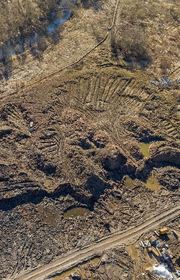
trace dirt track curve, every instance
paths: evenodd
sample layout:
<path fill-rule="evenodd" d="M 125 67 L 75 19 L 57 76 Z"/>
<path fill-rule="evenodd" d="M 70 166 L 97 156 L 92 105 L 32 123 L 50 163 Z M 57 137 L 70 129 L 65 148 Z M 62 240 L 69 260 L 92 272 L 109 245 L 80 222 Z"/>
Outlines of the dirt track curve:
<path fill-rule="evenodd" d="M 119 245 L 127 244 L 135 240 L 143 234 L 157 227 L 161 224 L 165 222 L 169 221 L 180 216 L 180 205 L 173 208 L 166 210 L 162 213 L 155 215 L 136 227 L 131 228 L 125 231 L 118 231 L 86 247 L 69 252 L 67 255 L 59 258 L 46 265 L 39 267 L 34 270 L 12 279 L 10 280 L 41 280 L 46 279 L 50 276 L 58 272 L 62 272 L 67 270 L 75 266 L 100 254 L 105 250 L 115 247 Z"/>

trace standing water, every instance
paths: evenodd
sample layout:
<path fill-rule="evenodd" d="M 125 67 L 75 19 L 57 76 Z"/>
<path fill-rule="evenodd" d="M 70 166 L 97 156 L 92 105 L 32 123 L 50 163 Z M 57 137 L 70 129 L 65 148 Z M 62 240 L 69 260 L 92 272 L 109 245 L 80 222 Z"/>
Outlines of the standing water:
<path fill-rule="evenodd" d="M 148 178 L 146 182 L 146 187 L 151 190 L 154 191 L 159 191 L 161 187 L 158 180 L 157 179 L 155 175 L 155 174 L 152 173 Z"/>
<path fill-rule="evenodd" d="M 81 217 L 84 216 L 88 215 L 90 212 L 87 208 L 83 207 L 74 207 L 72 208 L 71 208 L 65 211 L 64 214 L 64 218 L 73 218 L 81 216 Z"/>

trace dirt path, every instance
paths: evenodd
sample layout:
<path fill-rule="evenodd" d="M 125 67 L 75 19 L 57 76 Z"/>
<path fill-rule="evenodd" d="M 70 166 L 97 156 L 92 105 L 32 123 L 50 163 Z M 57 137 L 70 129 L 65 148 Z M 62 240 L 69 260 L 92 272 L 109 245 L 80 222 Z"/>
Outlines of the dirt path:
<path fill-rule="evenodd" d="M 13 279 L 18 280 L 41 280 L 45 279 L 49 276 L 54 274 L 57 272 L 63 272 L 85 261 L 90 259 L 95 256 L 100 254 L 104 251 L 117 246 L 126 244 L 126 245 L 135 240 L 144 233 L 152 230 L 156 228 L 163 223 L 178 217 L 180 214 L 180 205 L 173 208 L 166 210 L 162 213 L 155 215 L 136 227 L 131 228 L 125 231 L 118 231 L 86 247 L 76 250 L 70 252 L 65 256 L 57 259 L 48 264 L 26 273 L 23 275 Z"/>

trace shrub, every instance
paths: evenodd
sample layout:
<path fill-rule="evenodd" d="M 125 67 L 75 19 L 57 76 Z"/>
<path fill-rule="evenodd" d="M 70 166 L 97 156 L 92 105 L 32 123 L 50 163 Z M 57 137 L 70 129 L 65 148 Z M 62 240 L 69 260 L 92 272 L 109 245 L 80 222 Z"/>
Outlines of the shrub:
<path fill-rule="evenodd" d="M 151 58 L 147 50 L 147 46 L 146 44 L 144 31 L 142 27 L 140 26 L 134 26 L 130 24 L 128 25 L 122 25 L 117 28 L 112 35 L 111 42 L 112 51 L 113 55 L 117 59 L 121 57 L 131 66 L 136 67 L 134 66 L 146 67 L 151 62 Z"/>

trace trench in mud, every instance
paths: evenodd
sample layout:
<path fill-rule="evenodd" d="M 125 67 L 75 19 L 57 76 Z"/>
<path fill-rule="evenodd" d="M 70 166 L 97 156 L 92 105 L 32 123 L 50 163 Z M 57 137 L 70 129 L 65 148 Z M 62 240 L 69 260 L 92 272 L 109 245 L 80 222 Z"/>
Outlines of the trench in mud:
<path fill-rule="evenodd" d="M 9 211 L 17 207 L 18 206 L 20 206 L 31 203 L 36 205 L 37 204 L 41 203 L 45 198 L 49 198 L 50 199 L 55 200 L 62 196 L 66 196 L 69 195 L 75 199 L 79 204 L 85 205 L 86 209 L 89 210 L 87 209 L 93 210 L 94 204 L 96 200 L 94 199 L 90 199 L 83 195 L 83 194 L 76 192 L 71 185 L 65 184 L 59 187 L 59 189 L 54 191 L 50 193 L 45 190 L 42 189 L 30 190 L 16 196 L 8 198 L 4 198 L 0 199 L 0 211 Z"/>
<path fill-rule="evenodd" d="M 67 209 L 67 213 L 63 214 L 67 217 L 73 216 L 74 217 L 79 216 L 86 215 L 88 211 L 93 211 L 94 205 L 98 200 L 101 194 L 103 194 L 105 189 L 111 188 L 111 185 L 107 183 L 102 184 L 101 180 L 95 177 L 94 180 L 89 180 L 90 182 L 89 186 L 87 185 L 88 189 L 91 193 L 90 197 L 78 192 L 74 186 L 67 184 L 60 185 L 57 189 L 52 192 L 48 192 L 35 184 L 30 184 L 30 186 L 25 185 L 25 192 L 20 193 L 13 197 L 0 198 L 0 211 L 9 211 L 13 209 L 18 206 L 22 206 L 22 205 L 31 203 L 35 204 L 39 204 L 43 199 L 48 198 L 55 200 L 61 196 L 65 196 L 69 195 L 73 197 L 75 201 L 77 201 L 78 205 L 81 205 L 83 208 L 73 210 Z M 146 165 L 140 174 L 126 174 L 123 182 L 126 187 L 132 188 L 137 186 L 135 179 L 136 177 L 139 181 L 143 182 L 144 186 L 153 191 L 159 191 L 161 188 L 161 186 L 157 179 L 156 173 L 152 171 L 152 167 L 144 176 L 144 173 Z M 103 187 L 99 191 L 100 182 Z M 91 186 L 96 186 L 95 188 L 91 188 Z M 133 175 L 133 179 L 129 176 Z"/>

